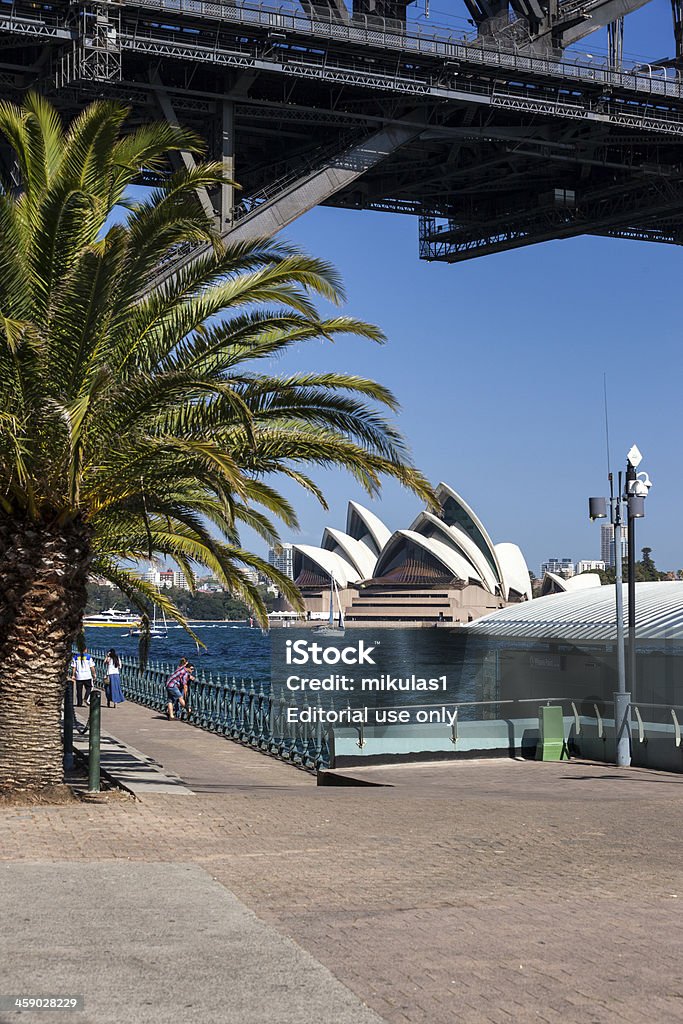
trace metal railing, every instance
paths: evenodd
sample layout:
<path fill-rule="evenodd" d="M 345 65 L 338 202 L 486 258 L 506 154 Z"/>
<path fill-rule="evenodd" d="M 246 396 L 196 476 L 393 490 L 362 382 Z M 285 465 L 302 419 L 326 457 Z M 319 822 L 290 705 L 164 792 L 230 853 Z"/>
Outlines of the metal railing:
<path fill-rule="evenodd" d="M 179 718 L 192 725 L 223 736 L 300 768 L 314 772 L 330 766 L 334 731 L 323 723 L 322 704 L 319 694 L 314 704 L 304 700 L 297 710 L 314 710 L 310 721 L 298 714 L 291 721 L 288 712 L 291 705 L 283 696 L 273 696 L 268 685 L 201 671 L 189 685 L 187 707 L 179 709 Z M 595 722 L 597 738 L 606 741 L 608 737 L 606 723 L 613 729 L 613 720 L 603 713 L 614 702 L 607 700 L 591 701 L 592 713 L 579 708 L 588 698 L 552 697 L 446 702 L 437 707 L 452 709 L 450 736 L 454 749 L 458 742 L 459 722 L 486 722 L 492 719 L 463 717 L 462 712 L 470 712 L 476 708 L 501 709 L 503 718 L 516 718 L 506 713 L 515 705 L 558 705 L 570 708 L 568 717 L 573 717 L 574 735 L 578 740 L 587 719 Z M 175 669 L 173 665 L 155 662 L 142 669 L 136 659 L 123 657 L 121 661 L 121 684 L 126 698 L 163 713 L 168 703 L 166 681 Z M 676 748 L 682 748 L 683 705 L 632 702 L 630 706 L 635 720 L 632 724 L 633 741 L 646 746 L 649 732 L 670 733 Z M 644 721 L 640 711 L 645 708 L 668 712 L 672 724 Z M 435 704 L 386 706 L 368 711 L 395 712 L 437 708 Z M 358 734 L 357 746 L 362 749 L 368 741 L 367 730 L 376 726 L 377 722 L 368 721 L 366 725 L 350 725 Z M 99 675 L 103 676 L 105 651 L 91 651 Z M 386 720 L 380 723 L 383 728 L 406 723 Z"/>
<path fill-rule="evenodd" d="M 630 706 L 636 720 L 637 728 L 637 741 L 645 746 L 648 742 L 647 730 L 652 731 L 667 732 L 671 731 L 676 748 L 681 748 L 681 723 L 679 715 L 683 709 L 683 705 L 651 703 L 638 701 L 632 702 Z M 669 713 L 672 721 L 671 726 L 664 722 L 643 721 L 641 709 L 648 708 Z"/>
<path fill-rule="evenodd" d="M 452 709 L 449 723 L 451 744 L 455 747 L 458 741 L 458 725 L 462 722 L 485 722 L 491 720 L 482 718 L 463 718 L 461 711 L 477 708 L 498 708 L 512 710 L 511 705 L 557 705 L 570 708 L 570 713 L 566 717 L 573 718 L 574 735 L 577 739 L 581 736 L 586 719 L 594 721 L 597 738 L 605 742 L 608 738 L 607 724 L 614 729 L 614 719 L 603 712 L 614 705 L 612 700 L 589 701 L 585 698 L 557 697 L 535 697 L 496 700 L 445 702 L 438 705 L 430 704 L 393 705 L 389 707 L 369 710 L 385 712 L 416 711 L 420 709 Z M 676 748 L 682 748 L 683 705 L 658 704 L 641 702 L 631 702 L 630 707 L 636 722 L 630 722 L 633 737 L 640 745 L 648 745 L 648 732 L 671 734 Z M 644 721 L 640 708 L 650 708 L 668 712 L 672 723 Z M 366 729 L 376 727 L 378 723 L 370 721 L 366 724 L 350 725 L 358 734 L 357 746 L 362 749 L 367 743 Z M 592 713 L 588 713 L 577 706 L 588 702 L 592 707 Z M 381 721 L 381 727 L 402 723 Z M 499 718 L 516 718 L 503 712 Z"/>
<path fill-rule="evenodd" d="M 207 18 L 226 24 L 234 23 L 307 36 L 328 37 L 331 41 L 355 44 L 450 60 L 457 59 L 499 68 L 555 77 L 570 78 L 674 96 L 680 96 L 680 74 L 674 69 L 666 69 L 639 61 L 623 61 L 619 67 L 612 67 L 606 57 L 574 51 L 558 56 L 521 52 L 514 40 L 500 40 L 493 37 L 483 38 L 464 32 L 453 33 L 447 29 L 427 28 L 413 22 L 404 25 L 374 16 L 354 15 L 347 22 L 339 21 L 331 11 L 327 16 L 321 11 L 312 16 L 297 8 L 264 2 L 244 3 L 218 3 L 205 0 L 140 0 L 138 6 L 181 15 Z"/>
<path fill-rule="evenodd" d="M 267 687 L 250 679 L 246 681 L 201 671 L 195 681 L 190 682 L 186 709 L 180 709 L 179 716 L 183 721 L 235 741 L 304 769 L 314 771 L 330 764 L 330 754 L 327 733 L 320 722 L 313 724 L 288 721 L 288 705 L 284 698 L 274 698 Z M 125 698 L 160 712 L 165 711 L 168 701 L 165 683 L 175 667 L 155 661 L 142 670 L 136 659 L 122 657 L 120 675 Z M 103 674 L 106 651 L 91 651 L 99 676 Z"/>

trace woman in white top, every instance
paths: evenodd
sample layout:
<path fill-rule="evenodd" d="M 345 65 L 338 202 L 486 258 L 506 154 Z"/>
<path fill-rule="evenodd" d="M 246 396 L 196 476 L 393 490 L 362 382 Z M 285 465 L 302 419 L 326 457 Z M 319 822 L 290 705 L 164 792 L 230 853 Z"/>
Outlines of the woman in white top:
<path fill-rule="evenodd" d="M 83 706 L 83 692 L 85 687 L 86 704 L 89 701 L 90 693 L 94 682 L 96 682 L 96 670 L 94 661 L 85 648 L 79 654 L 74 656 L 72 660 L 72 683 L 76 683 L 77 706 Z"/>
<path fill-rule="evenodd" d="M 120 679 L 120 660 L 115 649 L 110 649 L 105 659 L 104 666 L 104 671 L 106 676 L 105 691 L 107 699 L 107 707 L 116 707 L 116 704 L 123 702 L 125 698 L 122 691 Z"/>

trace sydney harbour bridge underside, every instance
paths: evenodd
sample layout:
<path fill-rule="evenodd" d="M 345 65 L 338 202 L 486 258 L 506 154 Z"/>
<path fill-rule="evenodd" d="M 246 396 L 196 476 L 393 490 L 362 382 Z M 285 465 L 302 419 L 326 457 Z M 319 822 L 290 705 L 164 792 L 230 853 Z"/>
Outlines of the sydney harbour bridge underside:
<path fill-rule="evenodd" d="M 209 156 L 220 159 L 241 190 L 226 186 L 217 194 L 198 193 L 198 199 L 228 237 L 270 236 L 316 205 L 395 212 L 419 217 L 421 258 L 455 262 L 540 241 L 588 233 L 678 244 L 683 238 L 683 97 L 680 1 L 674 0 L 670 57 L 636 65 L 623 61 L 623 18 L 648 0 L 511 0 L 464 0 L 473 31 L 455 34 L 416 19 L 400 0 L 320 0 L 300 0 L 300 4 L 219 3 L 206 0 L 85 0 L 0 0 L 0 80 L 3 95 L 18 99 L 26 89 L 37 88 L 70 117 L 94 97 L 119 98 L 132 106 L 132 123 L 161 117 L 191 126 L 207 140 Z M 576 51 L 582 39 L 606 26 L 609 55 L 600 61 Z"/>

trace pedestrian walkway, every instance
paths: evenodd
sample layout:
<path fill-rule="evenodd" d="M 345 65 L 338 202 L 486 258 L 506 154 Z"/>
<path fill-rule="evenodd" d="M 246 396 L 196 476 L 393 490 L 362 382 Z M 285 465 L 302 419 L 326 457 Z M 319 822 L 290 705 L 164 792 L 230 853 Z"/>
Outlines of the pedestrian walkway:
<path fill-rule="evenodd" d="M 103 775 L 139 799 L 145 795 L 165 793 L 176 795 L 191 795 L 192 790 L 184 784 L 180 778 L 156 762 L 152 758 L 114 736 L 102 728 L 100 734 L 100 762 Z M 73 743 L 74 749 L 84 756 L 88 757 L 89 747 L 89 737 L 87 733 L 88 719 L 77 714 Z"/>
<path fill-rule="evenodd" d="M 315 778 L 311 774 L 286 765 L 267 755 L 256 752 L 243 745 L 225 737 L 205 731 L 176 719 L 169 721 L 163 713 L 127 701 L 113 709 L 103 707 L 101 711 L 102 732 L 114 736 L 132 750 L 145 752 L 140 757 L 150 759 L 192 791 L 198 793 L 218 793 L 244 789 L 251 791 L 256 787 L 280 789 L 315 786 Z M 145 796 L 142 788 L 136 792 L 136 796 Z"/>
<path fill-rule="evenodd" d="M 109 1000 L 119 1019 L 169 1024 L 192 1012 L 199 1024 L 287 1021 L 290 1008 L 318 1024 L 341 1024 L 348 1009 L 359 1024 L 367 1006 L 384 1024 L 641 1024 L 645 1020 L 683 1023 L 683 931 L 680 926 L 683 875 L 680 842 L 683 826 L 683 780 L 680 776 L 573 762 L 462 761 L 376 770 L 379 786 L 317 786 L 314 777 L 236 744 L 130 704 L 102 714 L 105 728 L 176 775 L 193 794 L 150 793 L 135 801 L 0 810 L 0 857 L 7 890 L 19 892 L 3 942 L 13 950 L 9 965 L 0 949 L 1 989 L 77 980 L 90 1008 L 75 1024 L 104 1024 Z M 79 901 L 72 878 L 87 879 L 87 899 L 96 923 L 84 930 L 82 906 L 71 924 L 68 900 L 51 905 L 62 863 L 74 915 Z M 303 975 L 325 969 L 339 985 L 331 998 L 301 1006 Z M 158 976 L 172 949 L 193 955 L 186 992 L 182 977 L 164 993 Z M 233 959 L 247 907 L 266 929 L 247 939 L 248 957 Z M 97 941 L 111 965 L 87 972 L 88 955 Z M 63 974 L 53 974 L 63 932 Z"/>
<path fill-rule="evenodd" d="M 269 1019 L 285 1024 L 324 1020 L 332 1012 L 335 1024 L 381 1024 L 381 1020 L 307 952 L 260 920 L 227 890 L 195 865 L 98 863 L 87 868 L 69 862 L 3 865 L 3 927 L 0 931 L 0 960 L 5 989 L 17 994 L 83 996 L 84 1010 L 67 1017 L 76 1024 L 120 1024 L 124 1021 L 146 1024 L 169 1020 L 179 1024 L 221 1024 L 231 1020 L 246 1024 L 262 1024 Z M 39 940 L 34 923 L 39 919 L 60 922 L 58 934 L 46 932 Z M 25 1024 L 34 1018 L 41 1023 L 46 1013 L 14 1015 Z M 0 1019 L 13 1020 L 10 1013 Z"/>

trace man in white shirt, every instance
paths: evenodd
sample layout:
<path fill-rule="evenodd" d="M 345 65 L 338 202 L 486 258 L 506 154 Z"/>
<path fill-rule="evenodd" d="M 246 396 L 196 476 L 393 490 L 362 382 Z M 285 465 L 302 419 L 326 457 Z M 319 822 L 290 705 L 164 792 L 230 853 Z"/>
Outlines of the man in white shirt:
<path fill-rule="evenodd" d="M 96 669 L 94 661 L 85 648 L 80 654 L 74 656 L 72 660 L 72 682 L 76 683 L 77 706 L 83 706 L 83 690 L 85 685 L 86 704 L 89 702 L 93 682 L 96 682 Z"/>

